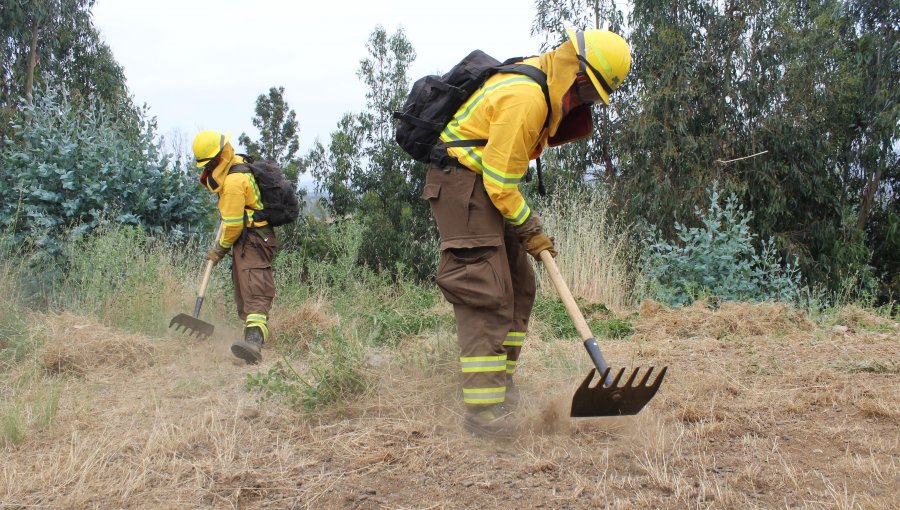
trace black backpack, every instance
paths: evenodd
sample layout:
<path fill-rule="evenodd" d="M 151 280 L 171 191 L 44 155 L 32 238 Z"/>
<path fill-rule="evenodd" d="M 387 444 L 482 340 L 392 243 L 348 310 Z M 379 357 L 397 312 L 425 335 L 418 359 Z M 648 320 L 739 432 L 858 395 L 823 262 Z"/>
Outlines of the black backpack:
<path fill-rule="evenodd" d="M 536 81 L 542 88 L 548 107 L 548 114 L 544 124 L 545 129 L 549 124 L 551 106 L 545 72 L 530 65 L 518 64 L 524 58 L 514 58 L 501 62 L 479 50 L 475 50 L 442 76 L 428 75 L 415 82 L 401 110 L 392 113 L 397 120 L 395 138 L 400 147 L 416 160 L 427 164 L 443 166 L 449 163 L 445 148 L 482 146 L 487 143 L 487 139 L 440 142 L 439 136 L 462 104 L 492 75 L 499 72 L 522 74 Z"/>
<path fill-rule="evenodd" d="M 253 216 L 254 221 L 266 221 L 273 227 L 295 222 L 299 216 L 299 204 L 294 185 L 284 177 L 282 170 L 272 161 L 257 161 L 243 154 L 244 164 L 234 165 L 228 173 L 251 173 L 254 177 L 260 192 L 263 210 L 255 212 Z"/>

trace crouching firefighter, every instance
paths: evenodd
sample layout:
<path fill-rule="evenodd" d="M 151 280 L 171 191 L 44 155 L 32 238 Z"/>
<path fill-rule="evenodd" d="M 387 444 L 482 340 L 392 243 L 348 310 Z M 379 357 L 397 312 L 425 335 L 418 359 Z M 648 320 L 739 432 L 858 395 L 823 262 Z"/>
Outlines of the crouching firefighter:
<path fill-rule="evenodd" d="M 231 352 L 248 364 L 257 364 L 261 359 L 261 348 L 269 338 L 268 321 L 269 312 L 276 294 L 272 265 L 278 246 L 274 230 L 267 221 L 255 219 L 264 208 L 259 186 L 244 157 L 236 154 L 227 134 L 207 130 L 199 133 L 192 143 L 197 166 L 202 168 L 200 183 L 210 191 L 218 195 L 218 207 L 223 225 L 221 233 L 207 253 L 206 259 L 216 264 L 231 251 L 233 260 L 232 273 L 235 300 L 239 317 L 244 321 L 243 338 L 231 344 Z"/>
<path fill-rule="evenodd" d="M 545 146 L 555 146 L 589 136 L 593 129 L 592 104 L 609 104 L 609 94 L 621 85 L 631 67 L 630 47 L 619 35 L 605 30 L 567 31 L 568 40 L 556 49 L 534 57 L 508 61 L 491 69 L 493 73 L 457 108 L 442 130 L 429 158 L 431 164 L 422 198 L 428 200 L 441 237 L 441 252 L 436 281 L 447 300 L 453 304 L 457 325 L 463 400 L 467 406 L 466 427 L 474 433 L 503 434 L 511 429 L 506 418 L 520 396 L 513 379 L 526 337 L 536 290 L 534 274 L 526 253 L 539 260 L 542 251 L 557 255 L 553 240 L 545 233 L 539 214 L 530 208 L 518 188 L 531 160 L 538 158 Z M 403 112 L 396 113 L 397 118 L 404 120 Z"/>

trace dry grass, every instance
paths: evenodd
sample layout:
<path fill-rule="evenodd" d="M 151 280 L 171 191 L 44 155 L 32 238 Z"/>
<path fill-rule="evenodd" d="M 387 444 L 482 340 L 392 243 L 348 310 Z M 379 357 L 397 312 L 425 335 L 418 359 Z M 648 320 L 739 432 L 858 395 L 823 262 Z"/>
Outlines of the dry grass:
<path fill-rule="evenodd" d="M 105 326 L 92 319 L 67 313 L 57 315 L 45 316 L 41 326 L 35 329 L 39 344 L 43 344 L 36 354 L 43 368 L 52 373 L 62 373 L 83 374 L 90 371 L 98 371 L 110 367 L 132 369 L 139 369 L 151 365 L 154 360 L 154 346 L 145 336 L 123 333 Z"/>
<path fill-rule="evenodd" d="M 363 396 L 322 414 L 301 416 L 274 403 L 257 404 L 242 388 L 245 376 L 258 370 L 231 363 L 226 343 L 171 340 L 151 344 L 152 364 L 102 363 L 87 366 L 78 377 L 56 375 L 65 386 L 54 425 L 4 449 L 0 466 L 0 506 L 66 508 L 616 508 L 892 508 L 900 498 L 900 409 L 896 373 L 847 370 L 840 357 L 892 361 L 900 350 L 898 334 L 820 331 L 788 309 L 751 305 L 673 310 L 646 304 L 636 322 L 636 340 L 608 342 L 603 346 L 609 360 L 630 365 L 669 364 L 670 373 L 658 397 L 637 417 L 573 421 L 567 417 L 570 394 L 588 366 L 578 342 L 543 343 L 531 338 L 522 359 L 520 384 L 528 399 L 515 416 L 517 431 L 505 439 L 479 440 L 461 431 L 462 408 L 457 396 L 451 332 L 408 338 L 393 356 L 366 370 L 370 384 Z M 85 318 L 47 316 L 48 330 L 69 336 L 82 333 L 59 323 L 89 324 Z M 130 359 L 134 344 L 109 342 L 107 350 L 123 349 L 116 359 Z M 271 350 L 259 370 L 264 371 L 273 363 Z"/>
<path fill-rule="evenodd" d="M 278 346 L 291 351 L 305 350 L 315 339 L 325 334 L 337 324 L 335 313 L 324 298 L 306 300 L 298 306 L 291 309 L 279 309 L 273 314 L 271 328 L 279 333 L 276 339 Z"/>
<path fill-rule="evenodd" d="M 540 209 L 546 232 L 554 238 L 554 242 L 559 252 L 557 263 L 573 294 L 595 303 L 603 303 L 612 310 L 621 311 L 632 305 L 631 301 L 641 284 L 639 276 L 628 267 L 635 257 L 636 243 L 631 243 L 631 230 L 629 226 L 621 224 L 615 215 L 606 214 L 612 205 L 609 199 L 601 190 L 594 190 L 591 194 L 575 193 L 559 197 L 552 203 Z M 536 264 L 541 292 L 555 296 L 555 291 L 540 264 Z"/>
<path fill-rule="evenodd" d="M 813 329 L 813 325 L 805 313 L 783 303 L 770 303 L 750 304 L 726 302 L 715 309 L 710 308 L 705 301 L 699 301 L 688 307 L 673 309 L 651 300 L 642 301 L 639 309 L 641 320 L 636 329 L 636 333 L 657 336 L 675 336 L 685 338 L 701 336 L 709 336 L 715 338 L 730 336 L 784 335 Z"/>

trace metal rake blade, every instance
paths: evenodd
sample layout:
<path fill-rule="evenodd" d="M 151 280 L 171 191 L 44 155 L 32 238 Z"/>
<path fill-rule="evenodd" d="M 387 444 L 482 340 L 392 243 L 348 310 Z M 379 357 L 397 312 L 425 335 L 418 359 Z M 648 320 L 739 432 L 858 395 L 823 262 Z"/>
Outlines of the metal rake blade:
<path fill-rule="evenodd" d="M 597 371 L 593 368 L 573 395 L 570 417 L 597 417 L 631 415 L 637 414 L 656 394 L 667 371 L 667 367 L 663 367 L 658 373 L 652 383 L 647 384 L 655 368 L 650 366 L 639 383 L 633 384 L 642 368 L 638 367 L 633 370 L 624 385 L 620 386 L 619 382 L 627 369 L 621 368 L 613 380 L 609 383 L 610 367 L 605 370 L 596 386 L 589 387 Z"/>
<path fill-rule="evenodd" d="M 175 331 L 181 331 L 192 337 L 195 333 L 199 339 L 211 337 L 214 331 L 214 326 L 197 318 L 187 314 L 182 313 L 174 317 L 170 322 L 169 328 L 175 326 Z"/>

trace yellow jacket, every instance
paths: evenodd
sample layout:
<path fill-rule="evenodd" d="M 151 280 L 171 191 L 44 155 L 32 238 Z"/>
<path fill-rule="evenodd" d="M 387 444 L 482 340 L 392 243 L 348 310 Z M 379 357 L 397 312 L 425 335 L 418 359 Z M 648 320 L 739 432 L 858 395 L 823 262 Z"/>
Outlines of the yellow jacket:
<path fill-rule="evenodd" d="M 471 139 L 488 139 L 487 145 L 480 147 L 452 147 L 447 149 L 447 153 L 469 169 L 483 176 L 484 187 L 492 202 L 508 222 L 515 226 L 521 225 L 531 214 L 530 208 L 517 187 L 527 171 L 529 160 L 537 158 L 560 126 L 562 98 L 574 83 L 579 67 L 574 48 L 571 44 L 564 44 L 555 50 L 523 61 L 546 72 L 552 113 L 547 130 L 543 129 L 547 113 L 547 101 L 539 84 L 533 80 L 520 74 L 500 73 L 491 76 L 478 91 L 463 104 L 439 137 L 443 142 Z"/>
<path fill-rule="evenodd" d="M 224 226 L 219 242 L 220 246 L 226 249 L 230 249 L 240 236 L 244 227 L 260 227 L 268 225 L 267 221 L 253 222 L 253 213 L 263 209 L 260 192 L 254 177 L 251 173 L 234 172 L 229 174 L 229 170 L 236 165 L 244 163 L 244 159 L 240 156 L 234 154 L 234 150 L 229 143 L 223 150 L 222 161 L 210 174 L 210 179 L 203 183 L 205 187 L 218 195 L 218 207 Z"/>

